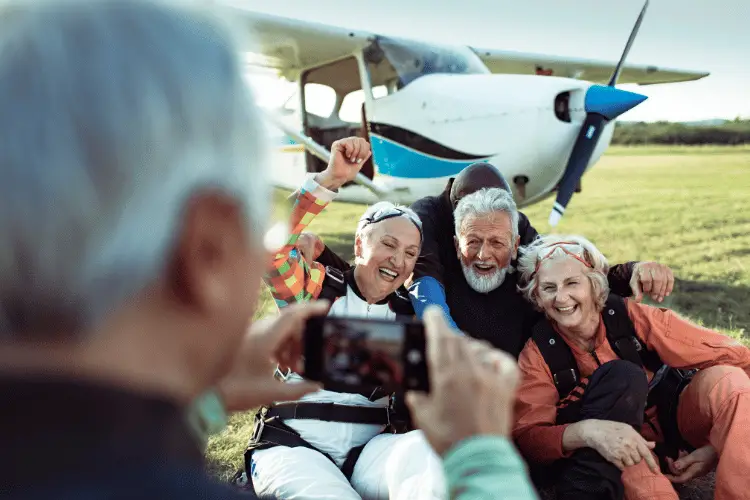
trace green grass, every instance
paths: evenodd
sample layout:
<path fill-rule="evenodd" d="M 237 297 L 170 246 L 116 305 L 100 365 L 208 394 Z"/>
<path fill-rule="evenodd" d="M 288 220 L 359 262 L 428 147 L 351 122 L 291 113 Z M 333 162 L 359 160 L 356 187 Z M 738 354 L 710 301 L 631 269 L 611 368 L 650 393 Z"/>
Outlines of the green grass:
<path fill-rule="evenodd" d="M 613 145 L 608 148 L 606 152 L 606 156 L 640 156 L 663 155 L 673 156 L 678 155 L 728 154 L 735 154 L 744 155 L 750 153 L 750 144 L 732 146 L 724 145 L 704 145 L 698 146 L 676 145 L 672 146 L 668 145 L 646 145 L 640 146 L 618 145 Z"/>
<path fill-rule="evenodd" d="M 750 334 L 750 147 L 649 147 L 612 147 L 593 170 L 583 178 L 583 192 L 575 195 L 556 232 L 583 234 L 594 242 L 613 263 L 635 260 L 654 260 L 671 266 L 677 278 L 675 293 L 665 304 L 695 321 L 747 342 Z M 233 416 L 227 429 L 210 440 L 207 457 L 216 475 L 226 478 L 241 466 L 243 452 L 251 433 L 252 413 Z M 335 202 L 311 224 L 310 230 L 320 235 L 333 249 L 346 258 L 352 258 L 352 234 L 364 206 Z M 540 233 L 550 232 L 546 222 L 552 205 L 552 198 L 523 210 Z M 274 313 L 275 307 L 265 291 L 259 309 L 259 315 Z M 284 203 L 277 203 L 276 217 L 284 217 Z M 283 193 L 277 193 L 278 202 L 283 199 Z"/>

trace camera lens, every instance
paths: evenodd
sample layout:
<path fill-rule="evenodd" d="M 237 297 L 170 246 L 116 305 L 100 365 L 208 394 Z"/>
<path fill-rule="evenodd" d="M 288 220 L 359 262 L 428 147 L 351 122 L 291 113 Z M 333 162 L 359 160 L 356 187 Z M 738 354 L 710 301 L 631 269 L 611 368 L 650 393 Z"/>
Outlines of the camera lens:
<path fill-rule="evenodd" d="M 407 360 L 412 364 L 418 364 L 422 359 L 422 354 L 417 350 L 410 350 L 407 355 Z"/>

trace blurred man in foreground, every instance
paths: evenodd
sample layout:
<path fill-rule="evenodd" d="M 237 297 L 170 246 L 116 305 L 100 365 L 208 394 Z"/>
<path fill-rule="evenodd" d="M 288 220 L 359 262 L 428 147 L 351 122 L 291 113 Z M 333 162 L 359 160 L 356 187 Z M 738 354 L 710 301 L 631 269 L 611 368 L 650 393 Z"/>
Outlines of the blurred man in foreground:
<path fill-rule="evenodd" d="M 311 383 L 280 384 L 271 377 L 276 362 L 294 366 L 305 318 L 328 310 L 326 302 L 292 307 L 277 319 L 257 323 L 248 331 L 268 256 L 261 244 L 269 211 L 261 124 L 246 89 L 236 48 L 221 26 L 199 12 L 180 11 L 139 0 L 18 3 L 0 9 L 0 175 L 0 401 L 0 438 L 4 453 L 0 490 L 4 498 L 232 498 L 234 493 L 212 482 L 202 468 L 201 437 L 188 423 L 191 405 L 213 395 L 214 409 L 241 410 L 278 400 L 293 400 L 316 388 Z M 448 335 L 444 321 L 433 313 L 428 327 L 432 394 L 410 394 L 415 419 L 447 464 L 451 498 L 477 498 L 504 485 L 513 498 L 533 498 L 524 467 L 507 440 L 517 369 L 511 359 L 481 344 Z M 453 410 L 463 408 L 472 418 Z"/>
<path fill-rule="evenodd" d="M 0 492 L 21 497 L 77 497 L 94 492 L 101 498 L 117 490 L 132 498 L 224 498 L 229 490 L 211 483 L 203 472 L 201 447 L 186 419 L 189 405 L 228 374 L 253 314 L 266 255 L 261 243 L 270 207 L 265 179 L 261 123 L 247 90 L 234 46 L 224 30 L 205 13 L 181 11 L 137 0 L 115 2 L 19 2 L 3 8 L 0 38 L 0 242 L 0 398 L 3 402 L 1 438 L 6 455 L 0 480 Z M 246 386 L 227 379 L 220 386 L 226 401 L 248 407 L 270 398 L 289 397 L 282 384 L 274 384 L 258 360 L 278 352 L 283 333 L 292 334 L 315 306 L 253 331 L 255 362 L 263 376 L 237 369 Z"/>

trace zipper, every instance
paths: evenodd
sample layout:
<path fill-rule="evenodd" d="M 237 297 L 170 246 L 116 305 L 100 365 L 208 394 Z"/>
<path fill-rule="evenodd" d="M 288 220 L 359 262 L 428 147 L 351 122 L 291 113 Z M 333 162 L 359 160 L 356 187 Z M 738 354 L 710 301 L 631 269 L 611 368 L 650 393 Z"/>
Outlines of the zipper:
<path fill-rule="evenodd" d="M 590 353 L 596 362 L 598 366 L 601 366 L 601 363 L 596 353 L 595 349 L 591 351 L 590 352 Z"/>

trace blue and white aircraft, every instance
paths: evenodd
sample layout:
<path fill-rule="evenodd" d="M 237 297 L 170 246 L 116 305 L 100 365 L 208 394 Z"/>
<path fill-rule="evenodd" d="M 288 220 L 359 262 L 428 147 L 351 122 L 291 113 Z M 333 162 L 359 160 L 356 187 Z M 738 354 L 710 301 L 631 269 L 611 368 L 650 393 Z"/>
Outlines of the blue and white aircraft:
<path fill-rule="evenodd" d="M 524 207 L 556 194 L 549 221 L 554 226 L 559 222 L 584 173 L 599 160 L 611 141 L 615 118 L 647 99 L 642 95 L 616 88 L 617 83 L 655 84 L 695 80 L 705 77 L 709 73 L 624 64 L 649 2 L 644 5 L 618 63 L 458 46 L 444 46 L 252 12 L 226 1 L 217 0 L 252 36 L 246 48 L 249 65 L 270 68 L 281 77 L 296 84 L 296 96 L 269 116 L 287 137 L 273 165 L 272 177 L 278 187 L 295 189 L 304 173 L 323 170 L 332 142 L 340 138 L 355 135 L 366 137 L 374 154 L 354 184 L 342 188 L 339 200 L 370 203 L 383 199 L 404 203 L 441 192 L 449 178 L 473 162 L 486 161 L 497 167 L 509 182 L 518 205 Z M 321 112 L 310 97 L 321 88 L 329 93 L 331 106 Z"/>

